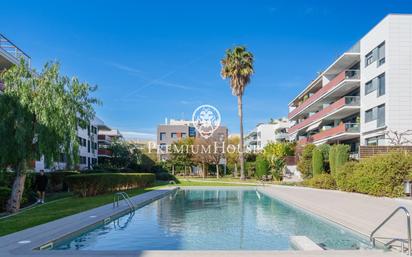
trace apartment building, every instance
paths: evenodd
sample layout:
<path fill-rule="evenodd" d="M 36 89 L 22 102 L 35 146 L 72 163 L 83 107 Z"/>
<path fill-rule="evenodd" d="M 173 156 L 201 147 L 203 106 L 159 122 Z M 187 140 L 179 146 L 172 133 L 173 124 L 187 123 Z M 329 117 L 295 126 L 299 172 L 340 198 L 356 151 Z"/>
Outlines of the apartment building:
<path fill-rule="evenodd" d="M 91 169 L 98 164 L 98 146 L 97 142 L 98 130 L 98 119 L 96 116 L 85 129 L 78 126 L 77 130 L 77 134 L 79 145 L 79 162 L 75 168 L 80 170 L 84 170 Z M 62 170 L 69 169 L 66 156 L 62 153 L 59 160 L 55 162 L 51 165 L 47 165 L 44 160 L 44 157 L 42 157 L 38 160 L 35 161 L 35 170 L 38 171 L 42 170 L 49 171 Z"/>
<path fill-rule="evenodd" d="M 287 118 L 279 118 L 281 119 L 271 121 L 270 123 L 261 123 L 256 125 L 256 127 L 245 136 L 245 146 L 247 150 L 254 151 L 258 151 L 263 149 L 268 143 L 275 142 L 285 142 L 288 138 L 287 130 L 289 127 L 289 122 Z"/>
<path fill-rule="evenodd" d="M 0 34 L 0 72 L 11 67 L 12 65 L 16 65 L 20 63 L 21 58 L 22 58 L 28 63 L 29 67 L 31 63 L 31 59 L 29 55 L 28 55 L 19 48 L 2 34 Z M 4 84 L 0 81 L 0 94 L 1 94 L 4 88 Z"/>
<path fill-rule="evenodd" d="M 99 162 L 104 162 L 107 158 L 111 158 L 112 157 L 112 153 L 110 149 L 109 150 L 110 146 L 114 140 L 123 140 L 123 136 L 118 129 L 113 129 L 108 126 L 100 119 L 97 120 L 98 134 L 98 141 L 97 145 L 98 151 L 98 158 Z"/>
<path fill-rule="evenodd" d="M 342 143 L 350 145 L 352 153 L 357 154 L 360 146 L 377 145 L 389 145 L 386 131 L 395 131 L 402 132 L 412 128 L 412 15 L 389 14 L 351 48 L 340 56 L 321 73 L 302 91 L 290 102 L 288 117 L 292 123 L 288 133 L 290 139 L 297 140 L 299 144 L 314 143 L 318 145 L 325 143 Z"/>
<path fill-rule="evenodd" d="M 158 155 L 158 159 L 163 161 L 168 159 L 168 154 L 164 152 L 167 146 L 181 139 L 188 137 L 196 138 L 198 135 L 192 121 L 182 120 L 177 120 L 171 119 L 168 123 L 166 120 L 165 124 L 159 125 L 157 128 L 157 145 L 161 151 Z M 218 140 L 225 141 L 228 136 L 228 129 L 224 126 L 220 126 L 214 131 L 213 136 L 214 138 L 218 138 Z"/>

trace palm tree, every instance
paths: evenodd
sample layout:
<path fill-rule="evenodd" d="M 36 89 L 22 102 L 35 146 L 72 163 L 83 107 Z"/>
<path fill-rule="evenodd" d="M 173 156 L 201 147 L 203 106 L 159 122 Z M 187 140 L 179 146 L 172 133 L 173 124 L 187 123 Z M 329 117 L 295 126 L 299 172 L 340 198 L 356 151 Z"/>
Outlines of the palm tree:
<path fill-rule="evenodd" d="M 240 120 L 240 148 L 241 150 L 239 156 L 241 176 L 241 180 L 245 180 L 243 149 L 244 151 L 243 124 L 243 120 L 242 99 L 245 89 L 247 85 L 250 81 L 251 77 L 254 72 L 253 65 L 253 54 L 247 51 L 245 47 L 241 46 L 236 46 L 233 50 L 229 48 L 226 52 L 225 57 L 221 61 L 222 66 L 221 73 L 223 79 L 230 78 L 230 85 L 232 90 L 232 94 L 238 98 L 238 113 Z"/>

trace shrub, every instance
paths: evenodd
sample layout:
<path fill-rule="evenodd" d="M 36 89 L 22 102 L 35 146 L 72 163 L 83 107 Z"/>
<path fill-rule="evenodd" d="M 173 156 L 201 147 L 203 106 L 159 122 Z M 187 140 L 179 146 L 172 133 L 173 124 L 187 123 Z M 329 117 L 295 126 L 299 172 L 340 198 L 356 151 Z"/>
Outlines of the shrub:
<path fill-rule="evenodd" d="M 331 148 L 329 144 L 323 144 L 317 147 L 317 148 L 321 151 L 323 159 L 323 171 L 330 173 L 329 156 L 330 148 Z"/>
<path fill-rule="evenodd" d="M 308 178 L 312 177 L 312 152 L 315 147 L 315 145 L 313 144 L 307 144 L 304 148 L 301 156 L 299 161 L 297 165 L 297 169 L 301 172 L 303 178 Z"/>
<path fill-rule="evenodd" d="M 125 190 L 134 188 L 145 187 L 154 183 L 155 179 L 155 174 L 149 173 L 96 173 L 92 174 L 82 174 L 67 176 L 66 179 L 70 189 L 77 194 L 83 197 L 90 196 L 121 190 Z"/>
<path fill-rule="evenodd" d="M 317 175 L 312 178 L 307 180 L 303 182 L 304 185 L 315 188 L 324 189 L 336 189 L 336 184 L 334 178 L 329 174 L 324 173 L 326 174 Z"/>
<path fill-rule="evenodd" d="M 349 149 L 350 151 L 349 145 L 339 144 L 335 145 L 334 145 L 330 148 L 329 157 L 329 161 L 330 169 L 332 174 L 340 167 L 346 163 L 349 159 Z"/>
<path fill-rule="evenodd" d="M 47 173 L 47 175 L 49 178 L 49 184 L 50 190 L 54 192 L 67 191 L 68 189 L 67 183 L 66 182 L 66 178 L 67 176 L 79 174 L 79 172 L 75 171 L 57 171 L 53 172 Z"/>
<path fill-rule="evenodd" d="M 7 187 L 0 187 L 0 211 L 4 211 L 6 209 L 6 205 L 11 193 L 11 189 Z"/>
<path fill-rule="evenodd" d="M 262 177 L 267 175 L 269 171 L 269 163 L 263 155 L 258 155 L 256 159 L 255 166 L 256 171 L 255 176 L 258 178 L 262 178 Z"/>
<path fill-rule="evenodd" d="M 354 181 L 353 176 L 356 167 L 358 163 L 353 161 L 346 163 L 337 169 L 333 174 L 333 176 L 336 182 L 337 188 L 343 191 L 352 192 L 356 192 L 356 184 L 355 186 L 356 181 Z"/>
<path fill-rule="evenodd" d="M 158 172 L 160 173 L 155 173 L 156 179 L 156 180 L 167 181 L 171 181 L 171 180 L 175 181 L 177 180 L 176 177 L 171 174 L 167 172 Z"/>
<path fill-rule="evenodd" d="M 313 176 L 316 177 L 316 176 L 321 174 L 324 173 L 324 163 L 322 153 L 317 147 L 313 149 L 312 156 L 312 164 Z"/>
<path fill-rule="evenodd" d="M 255 162 L 253 161 L 247 161 L 246 163 L 245 161 L 245 166 L 246 176 L 250 177 L 254 176 L 255 172 Z M 239 173 L 240 171 L 240 166 L 239 168 Z"/>

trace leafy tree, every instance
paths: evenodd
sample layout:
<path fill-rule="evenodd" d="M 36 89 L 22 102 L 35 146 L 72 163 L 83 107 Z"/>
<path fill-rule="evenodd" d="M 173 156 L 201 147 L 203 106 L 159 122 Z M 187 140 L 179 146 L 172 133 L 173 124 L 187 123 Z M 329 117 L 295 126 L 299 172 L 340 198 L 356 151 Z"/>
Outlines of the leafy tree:
<path fill-rule="evenodd" d="M 193 163 L 193 157 L 192 148 L 194 141 L 194 139 L 190 137 L 186 137 L 188 138 L 178 140 L 171 145 L 170 154 L 170 160 L 172 165 L 176 165 L 183 166 L 185 170 L 185 175 L 186 173 L 186 168 L 189 167 L 189 170 Z"/>
<path fill-rule="evenodd" d="M 228 138 L 227 151 L 226 150 L 225 155 L 227 162 L 227 164 L 233 166 L 234 168 L 234 173 L 237 174 L 237 169 L 239 161 L 239 150 L 240 137 L 235 136 L 237 137 L 232 137 Z"/>
<path fill-rule="evenodd" d="M 90 93 L 96 90 L 95 86 L 80 82 L 77 78 L 70 78 L 60 75 L 58 63 L 52 63 L 46 64 L 40 73 L 30 70 L 26 62 L 21 61 L 20 65 L 14 66 L 0 74 L 0 80 L 5 84 L 4 93 L 0 97 L 0 137 L 2 141 L 0 145 L 0 167 L 11 167 L 16 174 L 7 208 L 8 212 L 17 212 L 20 207 L 26 174 L 31 162 L 41 156 L 45 156 L 45 162 L 50 164 L 58 160 L 61 153 L 65 153 L 69 165 L 78 162 L 78 155 L 77 126 L 85 128 L 94 115 L 93 105 L 99 102 L 94 98 L 90 97 Z"/>
<path fill-rule="evenodd" d="M 255 175 L 259 178 L 263 178 L 262 177 L 267 175 L 270 169 L 269 164 L 269 163 L 265 157 L 261 155 L 258 155 L 256 159 L 255 165 L 256 167 L 256 171 Z"/>
<path fill-rule="evenodd" d="M 279 158 L 283 158 L 287 156 L 293 156 L 294 154 L 294 144 L 292 143 L 287 143 L 284 142 L 280 143 L 270 143 L 265 146 L 263 150 L 263 152 L 265 156 L 268 160 L 274 156 Z"/>
<path fill-rule="evenodd" d="M 254 72 L 253 65 L 254 58 L 252 53 L 248 52 L 244 46 L 238 46 L 233 49 L 227 49 L 225 56 L 221 61 L 222 66 L 221 73 L 222 77 L 225 79 L 229 78 L 233 96 L 234 94 L 238 99 L 238 113 L 240 120 L 240 150 L 239 156 L 241 175 L 241 180 L 245 179 L 243 150 L 244 150 L 243 122 L 243 106 L 242 98 L 246 87 L 249 83 Z"/>
<path fill-rule="evenodd" d="M 316 176 L 322 174 L 324 171 L 324 162 L 321 150 L 317 147 L 316 146 L 313 150 L 312 155 L 312 164 L 313 176 Z"/>
<path fill-rule="evenodd" d="M 313 144 L 307 144 L 303 149 L 302 155 L 300 156 L 299 161 L 297 165 L 297 169 L 301 172 L 303 178 L 308 178 L 312 177 L 313 173 L 312 172 L 312 152 L 313 150 L 316 146 Z"/>

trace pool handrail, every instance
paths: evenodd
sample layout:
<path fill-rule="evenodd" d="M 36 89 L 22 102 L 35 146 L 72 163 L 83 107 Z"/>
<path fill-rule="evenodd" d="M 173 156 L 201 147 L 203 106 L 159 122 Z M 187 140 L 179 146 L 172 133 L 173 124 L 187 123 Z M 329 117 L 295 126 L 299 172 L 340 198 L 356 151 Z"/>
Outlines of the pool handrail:
<path fill-rule="evenodd" d="M 408 255 L 411 256 L 411 230 L 410 213 L 405 207 L 401 206 L 397 208 L 384 220 L 371 232 L 370 237 L 370 243 L 371 241 L 373 247 L 375 247 L 377 238 L 384 238 L 382 237 L 374 237 L 375 233 L 383 227 L 395 214 L 402 210 L 405 213 L 407 222 L 407 239 L 391 238 L 385 238 L 387 239 L 391 239 L 390 241 L 383 245 L 388 246 L 390 246 L 393 242 L 397 242 L 397 241 L 401 242 L 401 248 L 402 254 L 404 251 L 404 242 L 407 241 L 408 247 Z"/>
<path fill-rule="evenodd" d="M 125 192 L 117 192 L 114 194 L 113 203 L 113 208 L 117 207 L 119 206 L 119 202 L 120 198 L 123 198 L 127 204 L 130 210 L 130 212 L 135 212 L 135 207 L 131 200 L 130 199 L 129 195 Z"/>

